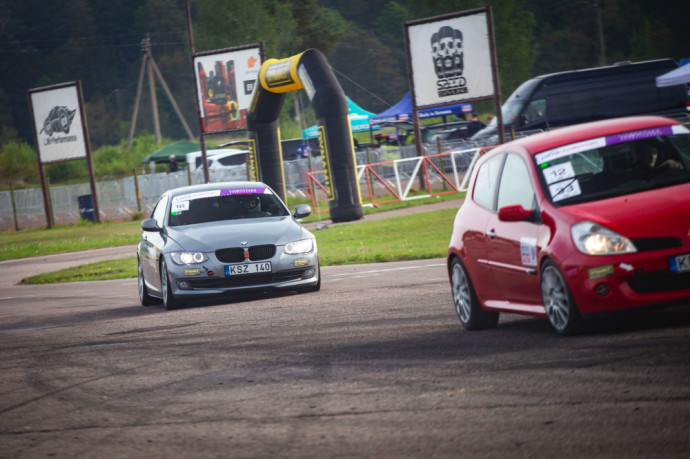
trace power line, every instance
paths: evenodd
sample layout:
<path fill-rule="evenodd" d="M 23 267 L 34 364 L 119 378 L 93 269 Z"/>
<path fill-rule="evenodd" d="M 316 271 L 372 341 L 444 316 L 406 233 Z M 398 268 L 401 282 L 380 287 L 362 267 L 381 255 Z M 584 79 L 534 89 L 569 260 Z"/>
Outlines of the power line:
<path fill-rule="evenodd" d="M 388 107 L 391 107 L 392 105 L 375 94 L 360 84 L 356 82 L 340 71 L 333 67 L 331 67 L 334 71 L 350 82 L 364 91 L 384 104 Z"/>
<path fill-rule="evenodd" d="M 140 48 L 141 46 L 140 41 L 136 43 L 130 43 L 107 45 L 61 46 L 60 49 L 74 50 L 81 49 L 109 49 Z M 28 42 L 12 42 L 0 43 L 0 53 L 29 53 L 40 52 L 43 50 L 49 48 L 31 48 L 15 47 L 19 43 L 25 44 L 31 42 L 27 41 Z M 151 45 L 152 48 L 167 46 L 185 46 L 188 44 L 184 41 L 173 41 L 169 42 L 157 42 Z M 54 40 L 35 40 L 34 43 L 54 43 Z"/>

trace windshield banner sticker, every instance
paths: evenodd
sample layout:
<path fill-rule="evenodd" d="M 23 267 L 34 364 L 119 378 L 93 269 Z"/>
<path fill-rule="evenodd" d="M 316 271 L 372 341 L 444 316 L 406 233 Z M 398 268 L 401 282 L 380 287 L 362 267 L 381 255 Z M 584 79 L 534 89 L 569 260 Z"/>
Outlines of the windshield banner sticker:
<path fill-rule="evenodd" d="M 606 146 L 606 142 L 604 138 L 596 138 L 560 147 L 540 153 L 535 156 L 538 166 L 549 161 L 576 153 L 603 147 Z"/>
<path fill-rule="evenodd" d="M 619 134 L 606 137 L 606 145 L 611 145 L 645 139 L 659 136 L 672 135 L 673 131 L 671 126 L 662 126 L 664 127 L 653 128 Z"/>
<path fill-rule="evenodd" d="M 220 189 L 198 192 L 178 196 L 174 197 L 172 201 L 173 205 L 180 202 L 212 197 L 236 195 L 261 194 L 272 194 L 268 188 L 264 187 L 247 187 L 243 188 Z"/>
<path fill-rule="evenodd" d="M 580 152 L 617 144 L 661 136 L 690 133 L 690 131 L 684 125 L 673 125 L 628 132 L 605 137 L 601 137 L 563 146 L 540 153 L 535 155 L 536 163 L 540 165 L 549 161 Z"/>
<path fill-rule="evenodd" d="M 210 197 L 215 197 L 220 195 L 220 190 L 211 190 L 209 191 L 199 192 L 176 196 L 173 198 L 172 203 L 174 204 L 178 202 Z"/>
<path fill-rule="evenodd" d="M 247 187 L 245 188 L 241 188 L 225 189 L 221 190 L 220 195 L 222 196 L 235 195 L 258 194 L 270 194 L 267 188 L 263 187 Z"/>

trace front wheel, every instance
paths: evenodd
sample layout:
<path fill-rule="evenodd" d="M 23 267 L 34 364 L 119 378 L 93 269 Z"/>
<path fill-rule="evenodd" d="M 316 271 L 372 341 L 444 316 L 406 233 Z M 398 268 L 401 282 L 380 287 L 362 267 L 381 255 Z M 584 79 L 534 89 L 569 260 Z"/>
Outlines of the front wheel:
<path fill-rule="evenodd" d="M 150 295 L 146 286 L 146 285 L 143 273 L 143 268 L 138 257 L 138 289 L 139 297 L 140 301 L 143 306 L 150 306 L 159 302 L 161 302 Z"/>
<path fill-rule="evenodd" d="M 582 318 L 578 308 L 561 272 L 552 260 L 547 260 L 544 264 L 541 274 L 541 289 L 543 302 L 547 317 L 552 327 L 561 335 L 571 335 L 576 333 L 581 328 L 582 322 Z"/>
<path fill-rule="evenodd" d="M 162 293 L 163 305 L 166 310 L 170 310 L 175 309 L 182 306 L 181 302 L 175 299 L 172 290 L 170 283 L 171 279 L 168 273 L 166 263 L 163 261 L 161 264 L 160 274 L 161 278 L 161 289 Z"/>
<path fill-rule="evenodd" d="M 468 330 L 475 330 L 493 328 L 497 325 L 499 318 L 499 313 L 494 311 L 487 311 L 482 309 L 471 282 L 469 275 L 459 259 L 455 258 L 451 265 L 451 284 L 454 304 L 456 312 L 464 328 Z"/>

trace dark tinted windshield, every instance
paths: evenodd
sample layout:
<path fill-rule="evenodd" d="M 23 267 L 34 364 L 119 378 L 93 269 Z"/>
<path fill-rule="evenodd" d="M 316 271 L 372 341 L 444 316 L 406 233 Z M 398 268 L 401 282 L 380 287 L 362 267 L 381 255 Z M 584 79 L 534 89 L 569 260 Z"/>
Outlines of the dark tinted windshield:
<path fill-rule="evenodd" d="M 279 216 L 287 216 L 291 214 L 279 198 L 265 188 L 252 188 L 248 189 L 225 189 L 196 192 L 174 197 L 171 203 L 169 222 L 169 226 L 179 226 L 227 220 Z"/>
<path fill-rule="evenodd" d="M 555 205 L 564 205 L 592 201 L 690 182 L 690 131 L 685 127 L 677 125 L 631 132 L 588 140 L 560 147 L 535 155 L 535 162 L 541 173 L 542 185 L 545 194 Z"/>

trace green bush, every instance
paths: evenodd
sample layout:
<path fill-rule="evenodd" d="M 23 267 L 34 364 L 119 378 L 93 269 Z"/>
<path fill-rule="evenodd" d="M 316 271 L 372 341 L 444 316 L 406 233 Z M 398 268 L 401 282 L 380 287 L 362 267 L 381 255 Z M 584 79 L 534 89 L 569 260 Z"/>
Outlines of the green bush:
<path fill-rule="evenodd" d="M 1 146 L 0 153 L 0 177 L 7 181 L 24 184 L 35 184 L 39 183 L 38 159 L 36 153 L 33 148 L 26 143 L 20 140 L 11 140 Z"/>

